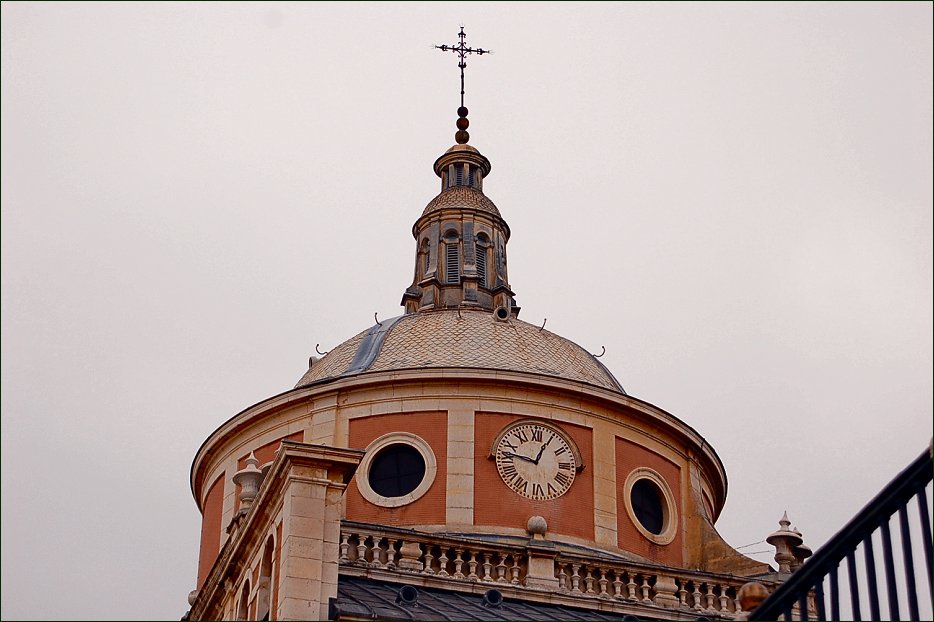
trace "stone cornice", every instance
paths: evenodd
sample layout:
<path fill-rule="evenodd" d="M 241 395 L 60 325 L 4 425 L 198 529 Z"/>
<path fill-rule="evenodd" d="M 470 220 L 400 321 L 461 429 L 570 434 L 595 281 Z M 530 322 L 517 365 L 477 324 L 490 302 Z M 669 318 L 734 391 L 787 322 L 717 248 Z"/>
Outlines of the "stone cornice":
<path fill-rule="evenodd" d="M 722 508 L 727 492 L 727 478 L 724 466 L 715 451 L 696 430 L 672 414 L 650 403 L 631 396 L 578 381 L 566 380 L 558 377 L 522 372 L 473 368 L 423 368 L 361 373 L 352 376 L 338 377 L 287 391 L 262 401 L 240 412 L 215 430 L 203 443 L 196 456 L 191 469 L 191 489 L 200 509 L 204 472 L 209 467 L 211 457 L 225 441 L 269 414 L 291 405 L 311 399 L 317 400 L 331 396 L 336 400 L 338 394 L 380 384 L 419 383 L 427 388 L 452 382 L 467 382 L 505 384 L 532 388 L 538 391 L 554 391 L 573 396 L 580 401 L 574 406 L 594 417 L 621 423 L 619 419 L 583 409 L 583 401 L 591 401 L 615 408 L 623 407 L 639 415 L 646 421 L 668 431 L 681 440 L 690 452 L 687 458 L 699 462 L 713 484 L 722 486 L 722 493 L 713 502 Z M 438 392 L 439 398 L 450 394 L 446 392 Z M 668 444 L 671 449 L 683 454 L 678 448 Z"/>

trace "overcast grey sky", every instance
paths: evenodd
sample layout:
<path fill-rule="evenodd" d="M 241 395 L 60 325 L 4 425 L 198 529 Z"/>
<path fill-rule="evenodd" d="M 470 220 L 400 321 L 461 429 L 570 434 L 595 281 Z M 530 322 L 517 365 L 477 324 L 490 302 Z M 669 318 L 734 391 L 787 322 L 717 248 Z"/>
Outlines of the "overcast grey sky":
<path fill-rule="evenodd" d="M 730 478 L 728 502 L 717 528 L 734 547 L 764 539 L 785 510 L 816 549 L 929 444 L 932 426 L 932 4 L 468 4 L 2 4 L 2 618 L 179 618 L 195 582 L 200 518 L 188 486 L 189 465 L 204 437 L 239 410 L 295 385 L 317 343 L 327 350 L 382 318 L 394 316 L 415 264 L 411 225 L 440 187 L 430 166 L 452 143 L 459 89 L 456 59 L 430 45 L 455 42 L 458 25 L 465 24 L 469 43 L 495 52 L 469 61 L 467 87 L 472 141 L 494 164 L 485 188 L 512 228 L 509 275 L 525 319 L 576 341 L 602 358 L 630 393 L 672 412 L 704 435 L 720 454 Z"/>

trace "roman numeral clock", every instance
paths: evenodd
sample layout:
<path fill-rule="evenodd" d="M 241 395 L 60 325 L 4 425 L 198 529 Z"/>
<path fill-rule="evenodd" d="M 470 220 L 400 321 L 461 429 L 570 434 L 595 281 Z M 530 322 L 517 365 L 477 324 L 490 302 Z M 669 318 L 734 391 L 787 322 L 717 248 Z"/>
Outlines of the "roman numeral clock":
<path fill-rule="evenodd" d="M 573 440 L 558 427 L 538 420 L 523 419 L 507 426 L 498 434 L 491 447 L 491 456 L 495 461 L 499 475 L 507 487 L 518 494 L 533 500 L 550 500 L 559 498 L 571 488 L 577 474 L 583 467 L 580 454 Z"/>

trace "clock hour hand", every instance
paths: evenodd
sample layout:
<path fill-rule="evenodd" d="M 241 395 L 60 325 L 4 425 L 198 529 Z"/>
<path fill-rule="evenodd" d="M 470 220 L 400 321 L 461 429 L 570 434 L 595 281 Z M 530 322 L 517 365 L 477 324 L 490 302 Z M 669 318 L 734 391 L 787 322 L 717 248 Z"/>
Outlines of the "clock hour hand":
<path fill-rule="evenodd" d="M 537 465 L 537 461 L 527 456 L 522 455 L 509 452 L 502 452 L 502 456 L 517 458 L 530 462 Z"/>
<path fill-rule="evenodd" d="M 554 435 L 548 439 L 548 441 L 543 444 L 537 456 L 534 461 L 535 464 L 538 464 L 543 454 L 545 449 L 550 443 L 553 439 Z"/>

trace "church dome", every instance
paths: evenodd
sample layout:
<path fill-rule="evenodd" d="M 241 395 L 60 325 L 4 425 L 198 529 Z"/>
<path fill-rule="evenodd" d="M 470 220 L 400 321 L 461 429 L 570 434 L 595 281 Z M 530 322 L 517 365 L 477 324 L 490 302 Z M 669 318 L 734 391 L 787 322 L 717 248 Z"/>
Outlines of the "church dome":
<path fill-rule="evenodd" d="M 514 371 L 556 377 L 625 393 L 622 387 L 605 366 L 580 346 L 569 340 L 513 317 L 505 321 L 497 320 L 491 312 L 461 308 L 418 312 L 387 320 L 355 336 L 334 348 L 320 360 L 316 361 L 297 384 L 296 388 L 320 381 L 362 373 L 405 369 L 466 368 Z"/>

